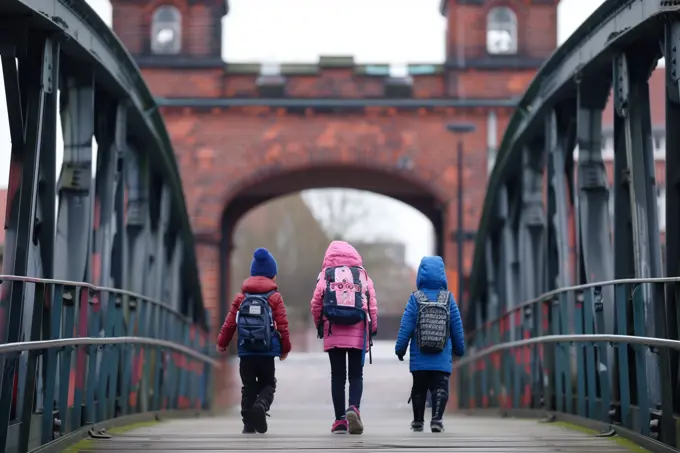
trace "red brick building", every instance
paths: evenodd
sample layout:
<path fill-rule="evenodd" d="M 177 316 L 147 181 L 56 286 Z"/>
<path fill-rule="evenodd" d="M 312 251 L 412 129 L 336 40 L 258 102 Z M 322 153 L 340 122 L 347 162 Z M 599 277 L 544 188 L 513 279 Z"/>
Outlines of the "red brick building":
<path fill-rule="evenodd" d="M 416 207 L 432 220 L 438 237 L 437 245 L 455 282 L 457 173 L 455 147 L 458 140 L 444 128 L 448 122 L 464 120 L 476 124 L 476 131 L 464 138 L 464 229 L 473 233 L 479 221 L 488 172 L 517 96 L 521 95 L 537 69 L 556 47 L 557 0 L 442 0 L 441 12 L 447 19 L 445 63 L 413 64 L 403 68 L 355 63 L 351 57 L 321 57 L 318 64 L 285 63 L 270 65 L 223 62 L 221 55 L 221 20 L 229 10 L 226 0 L 112 0 L 113 28 L 134 57 L 159 102 L 177 154 L 193 226 L 199 240 L 197 250 L 206 303 L 217 314 L 229 291 L 220 290 L 220 281 L 227 275 L 234 225 L 247 210 L 273 197 L 309 188 L 346 187 L 370 190 L 393 197 Z M 466 266 L 469 270 L 473 243 L 468 241 L 465 248 Z"/>

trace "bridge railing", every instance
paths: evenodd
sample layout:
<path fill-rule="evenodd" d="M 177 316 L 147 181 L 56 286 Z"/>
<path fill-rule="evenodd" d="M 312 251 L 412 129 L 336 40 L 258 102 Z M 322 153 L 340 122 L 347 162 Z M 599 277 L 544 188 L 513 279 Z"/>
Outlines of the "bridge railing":
<path fill-rule="evenodd" d="M 214 363 L 206 354 L 209 321 L 203 301 L 192 232 L 175 155 L 159 109 L 131 55 L 85 0 L 4 0 L 0 2 L 0 52 L 11 141 L 4 242 L 0 296 L 0 451 L 27 451 L 41 445 L 54 445 L 78 436 L 87 425 L 132 413 L 194 408 L 207 405 L 208 363 Z M 63 162 L 58 168 L 58 119 L 62 120 Z"/>
<path fill-rule="evenodd" d="M 496 408 L 508 413 L 531 409 L 557 414 L 569 414 L 598 421 L 606 427 L 637 433 L 676 447 L 676 419 L 673 402 L 674 385 L 671 354 L 680 352 L 680 341 L 656 336 L 647 329 L 645 307 L 650 297 L 663 306 L 666 294 L 680 292 L 680 278 L 660 278 L 656 279 L 633 279 L 589 284 L 552 291 L 514 307 L 501 316 L 487 322 L 469 335 L 468 342 L 471 348 L 469 355 L 455 364 L 459 385 L 460 409 Z M 607 334 L 597 333 L 605 331 L 605 298 L 613 296 L 616 331 Z"/>
<path fill-rule="evenodd" d="M 483 326 L 509 312 L 523 321 L 524 313 L 514 308 L 549 291 L 581 284 L 601 285 L 601 322 L 594 324 L 590 333 L 601 335 L 625 335 L 640 331 L 633 323 L 644 324 L 645 337 L 672 340 L 680 339 L 680 314 L 675 283 L 623 283 L 628 278 L 650 279 L 680 275 L 680 153 L 680 57 L 680 2 L 633 0 L 606 0 L 540 68 L 509 122 L 491 174 L 476 241 L 467 299 L 463 297 L 463 312 L 466 331 L 471 333 L 471 348 L 487 346 L 495 334 Z M 678 362 L 680 355 L 672 346 L 647 353 L 648 383 L 656 393 L 646 402 L 637 403 L 636 363 L 629 359 L 627 374 L 630 384 L 630 413 L 640 410 L 652 425 L 634 415 L 628 426 L 644 434 L 651 434 L 661 419 L 660 440 L 676 446 L 670 421 L 680 410 Z M 568 301 L 557 304 L 569 307 L 569 319 L 560 321 L 553 309 L 542 312 L 552 301 L 533 307 L 548 324 L 541 335 L 575 333 L 579 298 L 596 296 L 582 286 L 556 293 Z M 617 317 L 621 296 L 616 293 L 640 284 L 645 295 L 638 300 L 638 316 Z M 652 133 L 665 113 L 665 155 L 654 151 Z M 550 407 L 557 412 L 580 406 L 562 394 Z M 665 238 L 661 232 L 657 195 L 665 189 Z M 549 376 L 564 374 L 561 361 L 543 363 Z M 650 96 L 650 80 L 662 56 L 666 64 L 665 71 L 654 74 L 656 96 Z M 614 402 L 603 401 L 588 417 L 599 417 Z M 667 353 L 671 370 L 658 368 L 652 384 L 653 363 L 663 364 Z M 614 126 L 608 141 L 604 134 L 605 111 Z M 612 157 L 605 161 L 603 144 L 613 143 Z M 502 352 L 510 357 L 519 351 L 517 344 Z M 609 352 L 610 365 L 618 364 L 616 355 Z M 591 306 L 582 314 L 584 329 Z M 550 331 L 554 322 L 569 325 Z M 514 332 L 503 323 L 504 332 Z M 657 121 L 652 127 L 652 110 Z M 521 398 L 525 393 L 507 395 Z M 602 284 L 615 280 L 620 284 Z"/>
<path fill-rule="evenodd" d="M 0 345 L 0 352 L 6 360 L 18 363 L 16 375 L 3 377 L 15 382 L 11 400 L 2 404 L 8 409 L 9 422 L 0 426 L 0 435 L 5 441 L 7 452 L 26 452 L 76 433 L 84 434 L 88 429 L 92 437 L 106 437 L 106 433 L 96 429 L 97 424 L 119 417 L 142 413 L 181 410 L 203 411 L 210 408 L 211 368 L 219 364 L 211 358 L 212 344 L 205 332 L 194 325 L 191 320 L 161 302 L 131 292 L 81 283 L 0 275 L 4 291 L 16 291 L 18 286 L 24 286 L 26 297 L 34 301 L 23 320 L 28 336 L 25 341 Z"/>

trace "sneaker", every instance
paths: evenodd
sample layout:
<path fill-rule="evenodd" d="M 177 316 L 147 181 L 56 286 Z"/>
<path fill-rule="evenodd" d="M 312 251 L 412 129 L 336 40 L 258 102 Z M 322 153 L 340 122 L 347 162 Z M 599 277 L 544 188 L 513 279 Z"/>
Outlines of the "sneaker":
<path fill-rule="evenodd" d="M 411 424 L 411 430 L 415 432 L 423 432 L 424 428 L 424 422 L 419 422 L 413 421 Z"/>
<path fill-rule="evenodd" d="M 347 420 L 336 420 L 333 424 L 331 430 L 332 433 L 337 434 L 344 434 L 348 432 L 348 424 Z"/>
<path fill-rule="evenodd" d="M 268 428 L 267 423 L 266 417 L 267 417 L 266 409 L 263 404 L 258 402 L 253 405 L 250 411 L 250 421 L 253 427 L 257 433 L 266 433 Z"/>
<path fill-rule="evenodd" d="M 346 412 L 346 417 L 348 424 L 349 434 L 362 434 L 364 429 L 363 424 L 361 420 L 360 413 L 356 406 L 350 406 Z"/>
<path fill-rule="evenodd" d="M 255 429 L 249 426 L 245 426 L 245 424 L 242 433 L 243 434 L 253 434 L 256 432 Z"/>
<path fill-rule="evenodd" d="M 434 433 L 439 433 L 443 431 L 444 431 L 444 429 L 442 421 L 431 421 L 430 428 L 431 426 L 431 432 Z"/>

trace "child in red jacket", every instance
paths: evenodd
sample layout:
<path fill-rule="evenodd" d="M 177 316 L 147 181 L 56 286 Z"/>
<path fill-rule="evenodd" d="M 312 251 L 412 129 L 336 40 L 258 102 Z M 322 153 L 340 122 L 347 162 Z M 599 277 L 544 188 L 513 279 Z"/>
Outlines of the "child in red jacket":
<path fill-rule="evenodd" d="M 254 258 L 251 264 L 251 276 L 242 283 L 242 291 L 236 295 L 218 337 L 217 351 L 224 354 L 236 331 L 238 331 L 238 350 L 240 374 L 242 382 L 241 412 L 244 425 L 243 433 L 265 433 L 267 429 L 266 415 L 273 401 L 276 388 L 275 369 L 275 357 L 285 360 L 291 349 L 290 337 L 285 306 L 276 284 L 277 264 L 272 255 L 265 248 L 259 248 L 254 253 Z"/>

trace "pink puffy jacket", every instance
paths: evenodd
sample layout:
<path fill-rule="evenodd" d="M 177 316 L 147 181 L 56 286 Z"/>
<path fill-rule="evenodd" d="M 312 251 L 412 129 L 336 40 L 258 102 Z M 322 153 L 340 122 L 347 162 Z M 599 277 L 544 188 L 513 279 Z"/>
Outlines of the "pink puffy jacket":
<path fill-rule="evenodd" d="M 332 241 L 325 254 L 321 272 L 311 302 L 311 309 L 314 325 L 318 326 L 322 319 L 323 301 L 323 293 L 326 287 L 324 276 L 327 267 L 346 266 L 362 266 L 362 258 L 354 247 L 345 241 Z M 336 348 L 360 349 L 364 348 L 365 328 L 365 323 L 348 326 L 333 324 L 331 336 L 328 332 L 328 323 L 324 318 L 324 351 Z M 368 287 L 369 297 L 368 306 L 371 323 L 371 332 L 377 332 L 378 325 L 377 320 L 378 313 L 376 297 L 372 279 L 368 278 Z M 368 337 L 366 337 L 366 348 L 368 348 Z"/>

